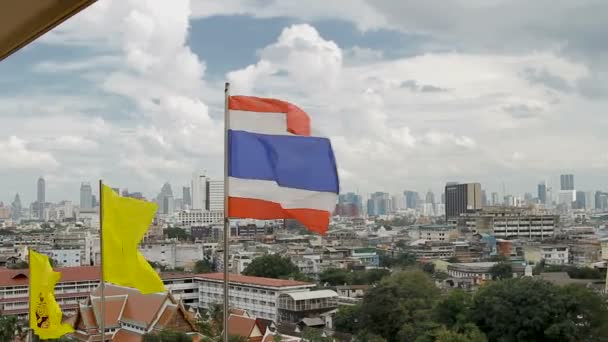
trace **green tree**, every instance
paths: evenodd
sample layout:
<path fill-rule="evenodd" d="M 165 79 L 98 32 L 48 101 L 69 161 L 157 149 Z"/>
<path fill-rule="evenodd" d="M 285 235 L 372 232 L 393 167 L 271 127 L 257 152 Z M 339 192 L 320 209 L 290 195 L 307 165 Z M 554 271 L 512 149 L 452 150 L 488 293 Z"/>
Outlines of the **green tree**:
<path fill-rule="evenodd" d="M 394 273 L 390 276 L 385 278 L 376 286 L 371 288 L 365 295 L 361 308 L 361 315 L 362 327 L 366 329 L 371 333 L 381 336 L 389 341 L 412 340 L 426 329 L 432 315 L 432 309 L 439 296 L 439 291 L 430 277 L 422 271 L 405 271 Z"/>
<path fill-rule="evenodd" d="M 184 229 L 177 227 L 172 227 L 164 229 L 164 233 L 167 237 L 171 239 L 175 238 L 181 241 L 182 240 L 189 240 L 190 238 L 190 234 Z"/>
<path fill-rule="evenodd" d="M 493 280 L 499 280 L 508 279 L 513 277 L 513 272 L 511 264 L 506 262 L 500 262 L 495 264 L 490 268 L 489 273 L 491 276 Z"/>
<path fill-rule="evenodd" d="M 334 320 L 336 332 L 337 331 L 345 333 L 354 334 L 360 329 L 360 325 L 361 305 L 341 305 L 339 307 Z"/>
<path fill-rule="evenodd" d="M 319 274 L 319 282 L 322 284 L 328 283 L 331 286 L 337 286 L 351 283 L 350 282 L 350 272 L 343 269 L 332 268 L 324 271 Z"/>
<path fill-rule="evenodd" d="M 5 342 L 14 341 L 15 337 L 21 336 L 23 332 L 22 328 L 18 321 L 17 317 L 12 315 L 8 315 L 4 316 L 0 316 L 0 341 Z"/>
<path fill-rule="evenodd" d="M 333 342 L 333 339 L 330 337 L 324 337 L 323 334 L 323 330 L 319 329 L 312 328 L 306 327 L 302 332 L 302 338 L 307 341 L 312 342 Z"/>
<path fill-rule="evenodd" d="M 287 257 L 283 257 L 276 254 L 258 257 L 254 259 L 246 268 L 243 273 L 244 275 L 282 279 L 298 276 L 300 272 L 297 266 Z"/>
<path fill-rule="evenodd" d="M 432 275 L 435 271 L 435 264 L 431 262 L 426 262 L 421 265 L 421 269 L 425 272 Z"/>
<path fill-rule="evenodd" d="M 19 260 L 21 261 L 18 261 L 14 264 L 9 265 L 8 268 L 13 269 L 25 269 L 29 268 L 29 264 L 27 262 L 23 261 Z"/>
<path fill-rule="evenodd" d="M 544 281 L 527 278 L 519 278 L 493 282 L 482 287 L 474 297 L 470 313 L 470 320 L 478 326 L 487 336 L 490 341 L 604 341 L 608 339 L 608 308 L 605 300 L 590 290 L 580 287 L 570 286 L 561 288 Z"/>
<path fill-rule="evenodd" d="M 448 328 L 454 328 L 458 329 L 468 323 L 472 302 L 472 295 L 459 289 L 457 289 L 452 291 L 443 299 L 438 303 L 434 309 L 434 320 L 444 325 Z"/>
<path fill-rule="evenodd" d="M 193 271 L 198 274 L 205 273 L 209 273 L 213 271 L 213 266 L 211 262 L 205 259 L 201 260 L 199 260 L 195 263 Z"/>
<path fill-rule="evenodd" d="M 367 331 L 362 331 L 354 337 L 354 342 L 387 342 L 385 341 L 387 340 L 382 337 Z"/>
<path fill-rule="evenodd" d="M 436 333 L 435 342 L 486 342 L 487 340 L 484 334 L 474 325 L 470 325 L 468 331 L 461 332 L 450 330 L 444 327 L 439 329 Z"/>

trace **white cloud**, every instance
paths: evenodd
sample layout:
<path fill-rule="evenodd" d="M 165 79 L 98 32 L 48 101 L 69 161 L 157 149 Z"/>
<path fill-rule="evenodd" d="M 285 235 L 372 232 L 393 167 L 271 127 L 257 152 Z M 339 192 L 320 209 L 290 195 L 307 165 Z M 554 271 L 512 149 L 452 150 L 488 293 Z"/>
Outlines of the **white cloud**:
<path fill-rule="evenodd" d="M 0 169 L 37 169 L 54 168 L 58 166 L 57 160 L 48 152 L 33 150 L 29 148 L 27 141 L 21 139 L 16 136 L 11 136 L 4 140 L 0 140 L 0 151 L 2 151 L 3 157 L 0 163 Z"/>

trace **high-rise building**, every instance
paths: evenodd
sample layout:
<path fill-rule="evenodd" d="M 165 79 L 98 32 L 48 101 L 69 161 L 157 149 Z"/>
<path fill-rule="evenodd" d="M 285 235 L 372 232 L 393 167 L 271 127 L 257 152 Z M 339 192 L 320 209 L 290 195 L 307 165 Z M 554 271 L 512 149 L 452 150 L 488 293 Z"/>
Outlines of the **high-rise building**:
<path fill-rule="evenodd" d="M 561 190 L 574 190 L 574 178 L 573 174 L 563 174 L 560 176 L 560 180 Z"/>
<path fill-rule="evenodd" d="M 195 173 L 192 180 L 191 184 L 192 198 L 192 209 L 203 210 L 207 210 L 208 206 L 207 199 L 207 195 L 208 191 L 207 187 L 208 179 L 204 173 Z"/>
<path fill-rule="evenodd" d="M 586 209 L 590 209 L 588 210 L 594 209 L 596 208 L 595 199 L 595 193 L 592 191 L 587 191 L 585 194 L 585 199 Z"/>
<path fill-rule="evenodd" d="M 499 195 L 498 192 L 492 192 L 491 197 L 491 204 L 492 206 L 496 206 L 500 205 Z"/>
<path fill-rule="evenodd" d="M 183 187 L 182 190 L 183 205 L 186 206 L 191 207 L 192 205 L 191 191 L 190 187 Z"/>
<path fill-rule="evenodd" d="M 390 201 L 390 194 L 383 192 L 374 192 L 370 197 L 368 201 L 368 215 L 370 216 L 387 215 L 391 206 Z"/>
<path fill-rule="evenodd" d="M 430 190 L 429 190 L 426 195 L 426 196 L 425 200 L 426 204 L 431 204 L 434 211 L 435 207 L 435 198 L 434 193 Z"/>
<path fill-rule="evenodd" d="M 416 209 L 417 208 L 418 200 L 418 193 L 414 191 L 404 191 L 405 200 L 406 208 L 412 209 Z"/>
<path fill-rule="evenodd" d="M 595 208 L 600 210 L 604 210 L 608 209 L 608 193 L 600 191 L 596 191 L 595 194 Z"/>
<path fill-rule="evenodd" d="M 336 207 L 336 214 L 340 216 L 351 217 L 357 217 L 360 215 L 362 208 L 362 203 L 361 196 L 352 192 L 344 194 L 340 194 L 338 200 L 338 204 Z"/>
<path fill-rule="evenodd" d="M 22 206 L 20 198 L 20 195 L 17 193 L 15 196 L 14 200 L 11 205 L 11 219 L 14 221 L 18 221 L 21 217 L 22 210 Z"/>
<path fill-rule="evenodd" d="M 38 218 L 42 219 L 44 215 L 44 209 L 46 200 L 45 197 L 45 181 L 43 177 L 40 177 L 37 182 L 37 202 L 38 204 L 37 208 L 38 212 Z"/>
<path fill-rule="evenodd" d="M 224 208 L 224 180 L 220 181 L 208 180 L 207 187 L 208 192 L 207 195 L 208 196 L 207 200 L 208 206 L 207 210 L 216 211 L 222 211 Z"/>
<path fill-rule="evenodd" d="M 156 199 L 159 209 L 159 213 L 166 215 L 172 215 L 174 211 L 174 201 L 172 189 L 170 184 L 167 182 L 162 186 L 161 190 Z"/>
<path fill-rule="evenodd" d="M 92 188 L 89 182 L 83 182 L 82 184 L 81 182 L 80 193 L 80 209 L 83 210 L 90 210 L 94 208 L 93 203 Z"/>
<path fill-rule="evenodd" d="M 467 183 L 463 184 L 454 184 L 446 185 L 445 189 L 446 199 L 445 212 L 446 210 L 446 220 L 460 216 L 460 214 L 482 209 L 481 198 L 481 187 L 480 183 Z"/>
<path fill-rule="evenodd" d="M 584 191 L 576 191 L 576 195 L 575 206 L 576 209 L 585 209 L 587 208 L 586 201 L 586 195 Z"/>
<path fill-rule="evenodd" d="M 482 190 L 481 193 L 481 203 L 483 207 L 488 206 L 488 199 L 486 190 Z"/>
<path fill-rule="evenodd" d="M 537 195 L 538 199 L 541 204 L 546 204 L 547 202 L 547 190 L 546 183 L 544 182 L 542 182 L 538 184 L 537 191 Z"/>
<path fill-rule="evenodd" d="M 572 208 L 573 202 L 577 201 L 576 200 L 576 191 L 572 190 L 562 190 L 559 192 L 558 203 L 565 206 L 569 208 Z"/>

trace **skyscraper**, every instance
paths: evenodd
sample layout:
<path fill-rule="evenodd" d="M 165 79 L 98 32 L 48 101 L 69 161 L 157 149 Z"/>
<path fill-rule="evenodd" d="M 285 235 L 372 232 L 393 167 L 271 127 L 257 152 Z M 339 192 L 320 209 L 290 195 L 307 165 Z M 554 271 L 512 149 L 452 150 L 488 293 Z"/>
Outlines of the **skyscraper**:
<path fill-rule="evenodd" d="M 182 195 L 184 207 L 185 206 L 191 207 L 192 205 L 192 201 L 190 187 L 183 187 L 182 190 Z"/>
<path fill-rule="evenodd" d="M 207 185 L 208 193 L 207 191 L 208 199 L 207 197 L 208 208 L 206 209 L 213 211 L 222 211 L 224 208 L 224 181 L 208 180 Z"/>
<path fill-rule="evenodd" d="M 561 191 L 562 190 L 574 190 L 574 178 L 573 174 L 564 174 L 560 176 Z"/>
<path fill-rule="evenodd" d="M 82 184 L 81 182 L 80 195 L 80 209 L 83 210 L 89 210 L 93 209 L 93 203 L 92 188 L 89 182 L 83 182 Z"/>
<path fill-rule="evenodd" d="M 486 190 L 482 190 L 481 193 L 481 203 L 484 207 L 488 205 L 488 199 Z"/>
<path fill-rule="evenodd" d="M 21 217 L 22 210 L 22 206 L 20 198 L 20 195 L 17 193 L 15 196 L 14 200 L 11 205 L 11 219 L 14 221 L 18 221 Z"/>
<path fill-rule="evenodd" d="M 159 212 L 166 215 L 171 215 L 174 211 L 174 201 L 172 189 L 170 184 L 167 181 L 162 187 L 160 192 L 156 199 L 156 201 L 159 207 Z"/>
<path fill-rule="evenodd" d="M 374 192 L 370 197 L 368 201 L 368 215 L 371 216 L 385 215 L 388 214 L 391 205 L 390 202 L 390 194 L 383 192 Z"/>
<path fill-rule="evenodd" d="M 44 209 L 46 200 L 45 199 L 45 181 L 43 177 L 40 177 L 37 182 L 37 206 L 36 208 L 38 213 L 38 217 L 39 219 L 43 219 L 44 215 Z"/>
<path fill-rule="evenodd" d="M 425 202 L 432 205 L 433 209 L 435 208 L 435 200 L 434 193 L 430 190 L 429 190 L 426 195 Z"/>
<path fill-rule="evenodd" d="M 418 197 L 418 193 L 414 191 L 404 191 L 405 200 L 406 208 L 412 209 L 416 209 L 417 207 Z"/>
<path fill-rule="evenodd" d="M 547 202 L 547 188 L 545 182 L 542 182 L 538 184 L 537 195 L 538 198 L 540 203 L 542 204 L 546 204 Z"/>
<path fill-rule="evenodd" d="M 576 195 L 575 206 L 576 209 L 585 209 L 587 208 L 586 199 L 586 195 L 584 191 L 576 191 Z"/>
<path fill-rule="evenodd" d="M 494 206 L 496 206 L 500 205 L 499 195 L 498 192 L 492 192 L 491 197 L 491 204 Z"/>
<path fill-rule="evenodd" d="M 468 183 L 464 184 L 458 184 L 446 185 L 445 189 L 446 197 L 446 220 L 457 217 L 461 214 L 474 210 L 478 210 L 482 208 L 481 199 L 481 185 L 478 183 Z"/>
<path fill-rule="evenodd" d="M 208 206 L 207 201 L 207 195 L 208 191 L 207 186 L 207 176 L 203 173 L 194 173 L 191 184 L 192 199 L 192 203 L 191 205 L 192 209 L 207 210 Z"/>

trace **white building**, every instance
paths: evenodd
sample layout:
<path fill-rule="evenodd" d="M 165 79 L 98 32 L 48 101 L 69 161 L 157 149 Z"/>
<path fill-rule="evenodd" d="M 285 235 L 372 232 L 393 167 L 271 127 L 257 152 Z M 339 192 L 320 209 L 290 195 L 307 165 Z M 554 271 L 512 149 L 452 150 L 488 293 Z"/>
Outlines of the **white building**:
<path fill-rule="evenodd" d="M 140 244 L 139 249 L 146 259 L 152 262 L 156 262 L 162 264 L 171 268 L 182 267 L 186 269 L 192 269 L 196 261 L 204 259 L 204 248 L 203 244 L 191 244 L 177 243 L 172 241 L 168 242 L 144 243 Z"/>
<path fill-rule="evenodd" d="M 545 263 L 551 265 L 561 265 L 569 263 L 569 247 L 565 245 L 545 245 L 540 247 L 541 258 L 544 259 Z"/>
<path fill-rule="evenodd" d="M 53 249 L 43 252 L 50 256 L 56 263 L 56 267 L 74 267 L 81 266 L 82 261 L 81 258 L 82 251 L 78 248 L 73 249 Z"/>
<path fill-rule="evenodd" d="M 409 228 L 408 235 L 414 240 L 437 241 L 449 241 L 451 238 L 451 234 L 456 234 L 456 226 L 452 225 L 420 225 Z"/>
<path fill-rule="evenodd" d="M 208 225 L 223 222 L 224 216 L 223 210 L 217 211 L 212 211 L 198 210 L 192 209 L 194 210 L 185 210 L 178 212 L 177 217 L 177 221 L 180 225 L 184 226 L 201 225 Z"/>
<path fill-rule="evenodd" d="M 576 200 L 576 191 L 574 190 L 561 190 L 559 193 L 559 199 L 558 203 L 561 204 L 568 206 L 566 207 L 571 207 L 572 203 Z"/>
<path fill-rule="evenodd" d="M 316 286 L 314 283 L 309 283 L 297 281 L 265 278 L 236 275 L 230 275 L 230 305 L 236 308 L 244 309 L 253 317 L 271 320 L 277 320 L 278 316 L 278 299 L 281 294 L 296 292 L 309 291 Z M 200 308 L 208 309 L 215 304 L 221 304 L 223 301 L 223 273 L 212 273 L 194 276 L 194 281 L 199 284 L 198 291 L 199 296 L 198 301 Z"/>
<path fill-rule="evenodd" d="M 208 180 L 208 187 L 209 191 L 208 192 L 209 196 L 208 201 L 209 201 L 208 206 L 210 211 L 224 211 L 224 181 L 218 181 Z"/>
<path fill-rule="evenodd" d="M 207 184 L 208 179 L 204 173 L 195 173 L 193 177 L 191 184 L 192 200 L 192 209 L 199 210 L 207 210 L 208 207 L 207 202 Z"/>

